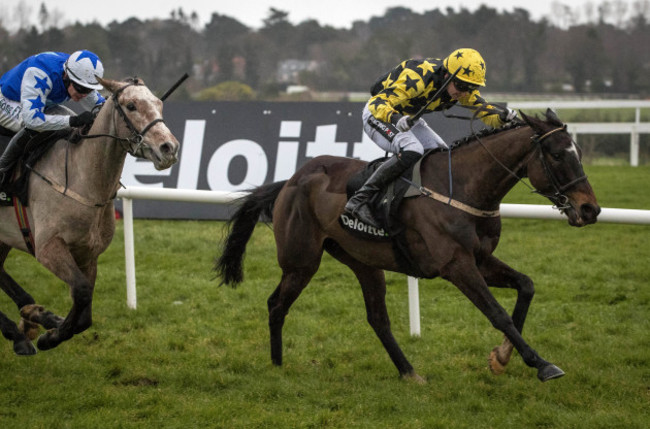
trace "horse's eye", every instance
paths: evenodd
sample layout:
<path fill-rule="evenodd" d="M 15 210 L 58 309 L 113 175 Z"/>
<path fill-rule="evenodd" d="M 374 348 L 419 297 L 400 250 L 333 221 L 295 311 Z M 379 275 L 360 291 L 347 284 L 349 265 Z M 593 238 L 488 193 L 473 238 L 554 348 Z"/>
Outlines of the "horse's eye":
<path fill-rule="evenodd" d="M 136 107 L 134 103 L 131 102 L 126 105 L 128 106 L 126 106 L 129 111 L 135 111 L 136 109 Z"/>
<path fill-rule="evenodd" d="M 552 156 L 554 160 L 559 161 L 561 158 L 561 154 L 559 153 L 551 153 L 551 157 Z"/>

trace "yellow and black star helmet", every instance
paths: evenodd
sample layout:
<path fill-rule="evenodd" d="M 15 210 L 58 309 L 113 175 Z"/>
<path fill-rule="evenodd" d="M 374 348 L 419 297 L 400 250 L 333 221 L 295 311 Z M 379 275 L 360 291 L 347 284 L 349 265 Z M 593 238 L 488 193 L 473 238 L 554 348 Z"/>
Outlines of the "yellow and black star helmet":
<path fill-rule="evenodd" d="M 444 59 L 443 64 L 450 73 L 453 73 L 460 68 L 456 78 L 473 85 L 485 86 L 486 82 L 485 76 L 486 74 L 486 64 L 479 52 L 470 48 L 462 48 L 454 51 L 446 58 Z"/>

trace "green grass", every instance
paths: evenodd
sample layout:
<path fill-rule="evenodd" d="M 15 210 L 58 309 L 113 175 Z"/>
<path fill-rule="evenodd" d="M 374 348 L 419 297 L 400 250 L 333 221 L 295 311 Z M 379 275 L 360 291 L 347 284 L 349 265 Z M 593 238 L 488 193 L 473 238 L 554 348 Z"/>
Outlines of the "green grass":
<path fill-rule="evenodd" d="M 580 229 L 569 227 L 565 222 L 505 219 L 498 256 L 536 281 L 536 294 L 523 335 L 540 354 L 566 371 L 566 377 L 541 384 L 515 353 L 505 375 L 493 376 L 487 369 L 486 356 L 502 337 L 456 288 L 441 279 L 420 281 L 422 337 L 409 337 L 406 281 L 403 275 L 388 273 L 388 305 L 394 333 L 411 363 L 429 382 L 423 386 L 403 381 L 367 323 L 360 288 L 349 270 L 326 255 L 316 276 L 293 307 L 284 328 L 284 366 L 278 369 L 270 364 L 266 300 L 279 281 L 272 231 L 260 224 L 248 246 L 244 283 L 237 289 L 216 286 L 211 269 L 223 223 L 203 221 L 135 221 L 138 310 L 126 308 L 122 227 L 120 223 L 113 243 L 100 260 L 92 328 L 55 349 L 26 358 L 14 356 L 9 341 L 0 342 L 0 428 L 465 428 L 647 428 L 650 393 L 649 230 L 647 226 L 599 224 Z M 650 168 L 597 166 L 586 169 L 602 206 L 650 209 Z M 66 314 L 71 303 L 66 287 L 25 254 L 11 253 L 5 268 L 43 304 L 59 314 Z M 546 204 L 520 184 L 505 202 Z M 492 290 L 506 308 L 513 308 L 514 291 Z M 15 306 L 2 295 L 0 309 L 16 319 Z"/>

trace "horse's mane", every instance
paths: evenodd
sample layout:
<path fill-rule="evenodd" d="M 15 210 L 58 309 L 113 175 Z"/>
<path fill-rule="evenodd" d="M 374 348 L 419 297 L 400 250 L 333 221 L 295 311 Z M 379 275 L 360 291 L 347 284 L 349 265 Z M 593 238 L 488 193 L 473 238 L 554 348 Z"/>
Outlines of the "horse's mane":
<path fill-rule="evenodd" d="M 428 150 L 425 155 L 427 155 L 439 152 L 444 152 L 479 141 L 481 138 L 520 128 L 526 125 L 524 122 L 518 121 L 513 121 L 499 128 L 486 128 L 457 140 L 452 143 L 449 147 L 449 149 L 443 147 L 439 147 L 435 149 Z"/>
<path fill-rule="evenodd" d="M 482 138 L 498 134 L 515 129 L 521 128 L 521 127 L 526 125 L 525 123 L 517 121 L 511 122 L 499 128 L 487 128 L 480 131 L 464 137 L 460 139 L 455 141 L 451 144 L 450 149 L 454 149 L 460 146 L 463 146 L 476 141 Z"/>
<path fill-rule="evenodd" d="M 136 86 L 141 85 L 145 85 L 144 81 L 140 78 L 136 76 L 132 76 L 134 77 L 129 77 L 122 79 L 122 82 L 127 82 L 125 83 L 131 84 Z"/>

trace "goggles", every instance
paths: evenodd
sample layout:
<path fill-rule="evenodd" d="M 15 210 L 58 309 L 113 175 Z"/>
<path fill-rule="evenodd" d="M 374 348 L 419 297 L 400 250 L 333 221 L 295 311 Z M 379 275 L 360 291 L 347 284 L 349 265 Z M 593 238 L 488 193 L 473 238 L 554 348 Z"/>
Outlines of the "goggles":
<path fill-rule="evenodd" d="M 454 85 L 458 91 L 463 92 L 470 92 L 475 90 L 478 89 L 479 85 L 471 84 L 467 82 L 463 81 L 459 79 L 454 79 L 453 81 Z"/>
<path fill-rule="evenodd" d="M 76 92 L 83 95 L 88 94 L 93 91 L 93 89 L 82 86 L 71 80 L 70 82 L 71 82 Z"/>

